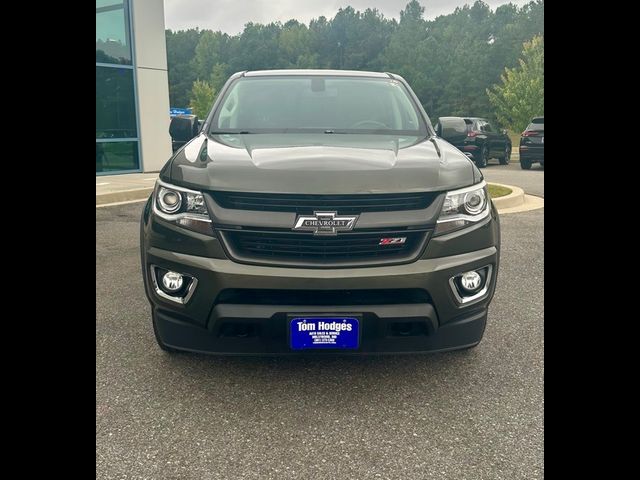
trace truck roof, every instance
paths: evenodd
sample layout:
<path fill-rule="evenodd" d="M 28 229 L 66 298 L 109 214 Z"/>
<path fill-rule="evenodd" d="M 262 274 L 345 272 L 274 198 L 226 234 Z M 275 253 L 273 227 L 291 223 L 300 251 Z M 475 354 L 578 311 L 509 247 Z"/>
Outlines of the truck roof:
<path fill-rule="evenodd" d="M 249 71 L 245 72 L 243 76 L 250 77 L 275 76 L 315 75 L 339 76 L 350 77 L 356 76 L 361 77 L 392 78 L 390 74 L 379 72 L 344 70 L 320 69 L 276 69 L 274 70 L 263 70 Z"/>

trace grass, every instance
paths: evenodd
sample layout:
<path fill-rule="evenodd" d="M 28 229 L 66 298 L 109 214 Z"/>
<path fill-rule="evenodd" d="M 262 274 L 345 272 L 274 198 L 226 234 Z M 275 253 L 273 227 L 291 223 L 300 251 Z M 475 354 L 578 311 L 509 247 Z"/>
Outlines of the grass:
<path fill-rule="evenodd" d="M 491 198 L 496 198 L 504 196 L 509 194 L 513 192 L 512 191 L 511 189 L 493 184 L 488 184 L 488 190 Z"/>

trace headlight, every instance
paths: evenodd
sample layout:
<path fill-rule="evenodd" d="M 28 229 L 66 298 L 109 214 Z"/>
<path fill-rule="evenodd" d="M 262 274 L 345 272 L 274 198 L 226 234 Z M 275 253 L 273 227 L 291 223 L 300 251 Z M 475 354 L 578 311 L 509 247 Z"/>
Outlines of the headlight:
<path fill-rule="evenodd" d="M 203 194 L 200 192 L 169 184 L 158 180 L 154 191 L 153 205 L 154 211 L 159 217 L 176 224 L 187 229 L 213 236 L 213 232 L 210 219 Z"/>
<path fill-rule="evenodd" d="M 434 235 L 439 235 L 463 228 L 486 218 L 490 212 L 490 201 L 485 182 L 484 181 L 479 184 L 462 189 L 448 192 L 445 199 L 437 224 Z"/>
<path fill-rule="evenodd" d="M 176 212 L 180 209 L 182 202 L 181 194 L 174 190 L 169 189 L 165 187 L 160 187 L 157 197 L 158 203 L 162 212 L 169 214 L 172 214 Z"/>

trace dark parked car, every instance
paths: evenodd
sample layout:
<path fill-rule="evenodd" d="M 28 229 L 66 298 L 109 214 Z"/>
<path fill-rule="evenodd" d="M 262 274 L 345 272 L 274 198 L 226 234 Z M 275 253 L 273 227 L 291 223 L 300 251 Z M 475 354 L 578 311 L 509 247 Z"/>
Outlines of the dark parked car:
<path fill-rule="evenodd" d="M 521 169 L 530 169 L 533 163 L 537 162 L 544 167 L 544 117 L 534 117 L 521 135 L 519 149 Z"/>
<path fill-rule="evenodd" d="M 171 126 L 175 141 L 185 142 L 161 170 L 154 192 L 143 209 L 141 224 L 141 264 L 157 342 L 162 349 L 232 354 L 363 353 L 439 351 L 475 347 L 482 339 L 498 273 L 500 242 L 499 219 L 480 171 L 463 153 L 436 135 L 416 95 L 401 76 L 385 73 L 326 70 L 279 70 L 235 73 L 224 85 L 197 136 L 191 118 L 174 117 Z"/>
<path fill-rule="evenodd" d="M 461 150 L 481 168 L 485 167 L 491 158 L 497 158 L 502 166 L 509 163 L 512 146 L 511 141 L 505 130 L 497 130 L 487 119 L 474 117 L 440 117 L 435 126 L 436 134 Z"/>

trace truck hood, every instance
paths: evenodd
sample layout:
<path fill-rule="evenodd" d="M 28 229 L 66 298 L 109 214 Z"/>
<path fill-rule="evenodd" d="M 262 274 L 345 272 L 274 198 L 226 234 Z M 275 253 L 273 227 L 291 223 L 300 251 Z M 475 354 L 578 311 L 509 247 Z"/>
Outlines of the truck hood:
<path fill-rule="evenodd" d="M 442 139 L 411 136 L 355 134 L 290 134 L 199 135 L 175 153 L 168 170 L 171 182 L 198 190 L 211 190 L 280 193 L 341 194 L 348 193 L 387 193 L 448 190 L 470 185 L 480 180 L 481 174 L 467 157 Z"/>

